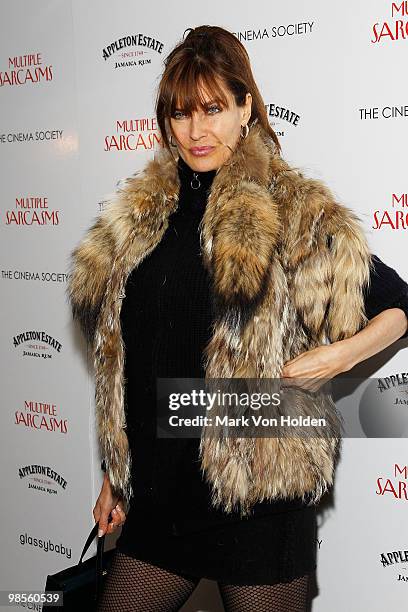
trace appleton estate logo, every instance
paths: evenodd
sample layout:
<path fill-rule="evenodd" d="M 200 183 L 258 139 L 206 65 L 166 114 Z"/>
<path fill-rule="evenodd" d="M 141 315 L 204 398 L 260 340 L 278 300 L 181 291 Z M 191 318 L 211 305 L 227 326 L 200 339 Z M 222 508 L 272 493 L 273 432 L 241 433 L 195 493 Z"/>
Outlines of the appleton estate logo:
<path fill-rule="evenodd" d="M 29 489 L 34 489 L 41 492 L 53 495 L 56 495 L 61 489 L 66 491 L 67 485 L 67 481 L 58 473 L 49 466 L 34 464 L 23 466 L 19 468 L 18 472 L 20 480 L 26 479 Z"/>
<path fill-rule="evenodd" d="M 41 53 L 34 53 L 20 56 L 8 57 L 6 70 L 0 72 L 0 86 L 20 86 L 30 84 L 35 84 L 52 81 L 53 77 L 53 69 L 52 65 L 44 64 Z"/>
<path fill-rule="evenodd" d="M 372 378 L 358 401 L 359 405 L 359 421 L 362 429 L 366 437 L 373 438 L 379 438 L 408 437 L 408 372 L 397 372 L 382 378 Z"/>
<path fill-rule="evenodd" d="M 279 138 L 285 135 L 285 130 L 286 126 L 291 125 L 295 127 L 299 125 L 300 115 L 294 111 L 283 106 L 272 103 L 264 104 L 267 113 L 270 124 Z"/>
<path fill-rule="evenodd" d="M 393 550 L 395 551 L 384 552 L 380 554 L 379 560 L 383 568 L 394 568 L 396 576 L 396 581 L 403 581 L 408 583 L 408 550 Z"/>
<path fill-rule="evenodd" d="M 388 20 L 374 23 L 372 27 L 372 34 L 371 43 L 377 44 L 387 42 L 392 42 L 404 40 L 408 41 L 408 0 L 405 0 L 401 2 L 393 2 L 389 4 L 389 12 L 390 16 Z"/>
<path fill-rule="evenodd" d="M 109 44 L 103 49 L 102 54 L 104 61 L 110 61 L 115 69 L 120 68 L 139 68 L 152 63 L 152 59 L 154 55 L 163 53 L 164 43 L 153 37 L 144 33 L 138 33 L 136 34 L 126 35 Z"/>
<path fill-rule="evenodd" d="M 38 358 L 51 359 L 55 353 L 60 353 L 62 349 L 61 343 L 44 331 L 34 330 L 30 330 L 18 334 L 13 337 L 13 344 L 15 348 L 22 348 L 22 356 L 36 357 Z"/>

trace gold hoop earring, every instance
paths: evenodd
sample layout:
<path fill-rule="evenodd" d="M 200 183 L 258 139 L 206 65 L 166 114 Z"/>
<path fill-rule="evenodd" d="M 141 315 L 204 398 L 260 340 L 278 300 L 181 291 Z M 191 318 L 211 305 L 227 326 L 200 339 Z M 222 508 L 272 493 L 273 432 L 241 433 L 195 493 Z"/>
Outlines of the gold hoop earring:
<path fill-rule="evenodd" d="M 249 131 L 249 127 L 247 123 L 245 126 L 242 126 L 241 125 L 241 129 L 240 134 L 242 139 L 246 139 L 248 135 Z M 244 127 L 245 129 L 245 134 L 243 134 L 242 129 Z"/>

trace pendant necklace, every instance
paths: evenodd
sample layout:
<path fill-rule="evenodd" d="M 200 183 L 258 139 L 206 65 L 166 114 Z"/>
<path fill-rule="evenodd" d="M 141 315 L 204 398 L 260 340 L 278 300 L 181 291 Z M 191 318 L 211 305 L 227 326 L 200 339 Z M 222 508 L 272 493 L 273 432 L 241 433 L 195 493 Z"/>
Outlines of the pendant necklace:
<path fill-rule="evenodd" d="M 193 179 L 192 179 L 190 184 L 192 189 L 196 190 L 200 188 L 201 184 L 200 180 L 198 178 L 197 173 L 194 172 L 193 175 Z"/>

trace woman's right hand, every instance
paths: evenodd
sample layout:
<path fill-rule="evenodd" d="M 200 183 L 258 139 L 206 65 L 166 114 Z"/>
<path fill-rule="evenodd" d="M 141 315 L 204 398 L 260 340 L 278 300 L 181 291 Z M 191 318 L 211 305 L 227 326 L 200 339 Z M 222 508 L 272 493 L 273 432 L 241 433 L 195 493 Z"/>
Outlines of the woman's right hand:
<path fill-rule="evenodd" d="M 110 482 L 107 474 L 105 472 L 102 488 L 93 510 L 94 521 L 99 523 L 98 537 L 113 532 L 116 528 L 124 523 L 126 519 L 126 515 L 123 508 L 123 500 L 119 497 L 112 494 Z M 112 521 L 109 523 L 108 521 L 110 513 L 112 517 Z"/>

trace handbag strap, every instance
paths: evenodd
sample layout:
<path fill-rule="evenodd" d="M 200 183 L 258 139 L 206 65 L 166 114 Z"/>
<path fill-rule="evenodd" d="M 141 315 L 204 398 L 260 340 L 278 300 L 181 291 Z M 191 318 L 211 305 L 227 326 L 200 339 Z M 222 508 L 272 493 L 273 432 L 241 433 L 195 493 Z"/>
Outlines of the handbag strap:
<path fill-rule="evenodd" d="M 92 529 L 88 537 L 83 549 L 78 565 L 82 563 L 83 558 L 90 546 L 92 542 L 95 538 L 97 535 L 99 527 L 99 522 L 97 522 Z M 105 536 L 101 536 L 103 537 L 97 539 L 101 540 L 105 538 Z"/>
<path fill-rule="evenodd" d="M 101 592 L 103 575 L 103 558 L 105 539 L 105 535 L 98 537 L 97 547 L 96 562 L 96 600 L 98 600 L 100 592 Z M 99 520 L 93 527 L 88 537 L 83 549 L 78 565 L 79 565 L 83 562 L 83 558 L 89 547 L 96 536 L 97 536 L 99 527 Z M 108 523 L 112 521 L 111 515 L 109 514 Z"/>
<path fill-rule="evenodd" d="M 98 539 L 97 547 L 96 566 L 96 590 L 95 595 L 96 601 L 99 601 L 99 596 L 101 592 L 102 588 L 103 572 L 103 556 L 104 550 L 105 534 Z"/>

